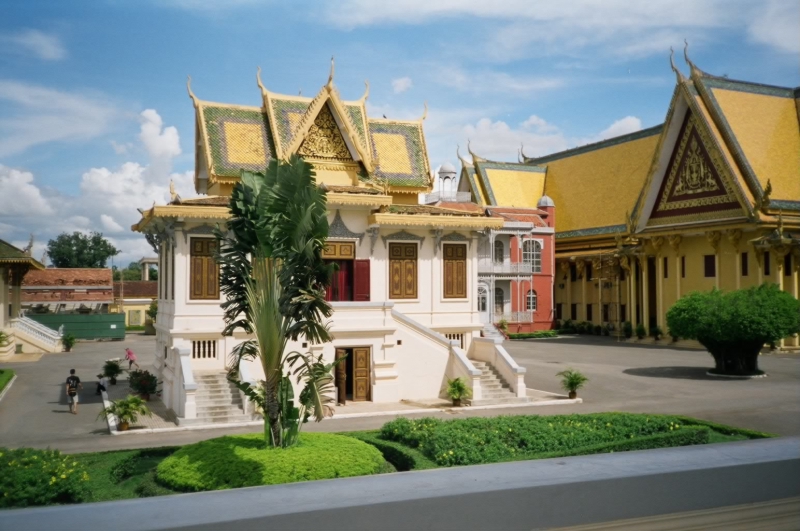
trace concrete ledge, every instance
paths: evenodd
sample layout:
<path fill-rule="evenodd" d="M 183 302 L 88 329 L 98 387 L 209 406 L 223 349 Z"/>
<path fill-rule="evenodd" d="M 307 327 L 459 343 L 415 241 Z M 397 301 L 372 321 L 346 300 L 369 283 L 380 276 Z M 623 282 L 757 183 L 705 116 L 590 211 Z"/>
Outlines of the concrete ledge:
<path fill-rule="evenodd" d="M 0 393 L 0 400 L 4 399 L 3 398 L 8 392 L 17 378 L 18 377 L 16 373 L 15 372 L 11 379 L 6 385 Z"/>
<path fill-rule="evenodd" d="M 363 530 L 456 529 L 460 531 L 494 529 L 538 529 L 582 525 L 773 501 L 800 496 L 800 438 L 783 438 L 710 445 L 442 469 L 122 501 L 93 504 L 3 511 L 0 530 L 35 529 L 57 529 L 65 522 L 80 522 L 83 528 L 106 528 L 109 514 L 113 515 L 115 529 L 120 531 L 180 529 L 193 530 L 230 529 L 244 530 L 287 529 Z"/>

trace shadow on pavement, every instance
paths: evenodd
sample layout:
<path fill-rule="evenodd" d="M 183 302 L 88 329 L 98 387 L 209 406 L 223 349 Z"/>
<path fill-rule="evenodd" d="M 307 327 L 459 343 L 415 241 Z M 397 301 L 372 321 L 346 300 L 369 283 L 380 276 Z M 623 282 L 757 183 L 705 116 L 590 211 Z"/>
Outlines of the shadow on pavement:
<path fill-rule="evenodd" d="M 556 338 L 526 339 L 522 340 L 507 340 L 511 343 L 525 343 L 529 344 L 534 343 L 541 342 L 553 344 L 563 344 L 593 346 L 633 348 L 659 350 L 668 349 L 680 351 L 695 352 L 699 349 L 677 346 L 670 341 L 664 340 L 655 343 L 651 342 L 629 342 L 625 340 L 619 340 L 614 337 L 586 335 L 564 335 Z"/>
<path fill-rule="evenodd" d="M 705 367 L 671 366 L 665 367 L 655 367 L 633 368 L 624 370 L 623 373 L 635 376 L 658 378 L 666 378 L 691 380 L 722 381 L 721 378 L 710 376 L 706 374 L 709 369 Z M 746 378 L 731 378 L 731 380 L 743 380 Z"/>

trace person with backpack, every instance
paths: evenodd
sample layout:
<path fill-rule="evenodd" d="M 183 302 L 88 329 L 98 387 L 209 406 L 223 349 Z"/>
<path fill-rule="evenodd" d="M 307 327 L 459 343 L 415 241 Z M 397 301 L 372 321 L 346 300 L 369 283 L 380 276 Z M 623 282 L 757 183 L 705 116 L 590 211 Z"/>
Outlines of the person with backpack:
<path fill-rule="evenodd" d="M 82 389 L 82 384 L 79 377 L 75 375 L 75 369 L 70 369 L 70 375 L 66 380 L 66 391 L 71 414 L 78 414 L 78 409 L 79 397 L 78 393 L 79 389 Z"/>

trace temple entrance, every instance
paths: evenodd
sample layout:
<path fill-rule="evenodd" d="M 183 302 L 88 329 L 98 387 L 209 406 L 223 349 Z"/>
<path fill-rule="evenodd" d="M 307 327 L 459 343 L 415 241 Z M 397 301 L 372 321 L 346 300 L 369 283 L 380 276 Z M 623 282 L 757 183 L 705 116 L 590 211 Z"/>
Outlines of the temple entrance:
<path fill-rule="evenodd" d="M 335 377 L 337 392 L 337 403 L 344 406 L 348 400 L 355 402 L 371 400 L 371 353 L 369 347 L 356 347 L 352 348 L 336 348 L 336 359 L 345 358 L 345 361 L 339 363 L 336 368 Z"/>

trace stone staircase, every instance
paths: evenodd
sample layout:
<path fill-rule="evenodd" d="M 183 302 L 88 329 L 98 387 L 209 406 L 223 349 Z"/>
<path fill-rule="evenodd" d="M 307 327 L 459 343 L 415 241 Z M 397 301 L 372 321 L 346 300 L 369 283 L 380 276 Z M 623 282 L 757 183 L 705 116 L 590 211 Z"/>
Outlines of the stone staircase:
<path fill-rule="evenodd" d="M 488 338 L 499 339 L 504 340 L 505 338 L 500 331 L 496 328 L 494 324 L 490 323 L 485 323 L 482 332 L 482 336 Z"/>
<path fill-rule="evenodd" d="M 475 406 L 486 405 L 526 403 L 530 401 L 527 397 L 517 397 L 513 390 L 492 365 L 486 362 L 470 359 L 471 363 L 482 372 L 480 379 L 482 394 L 481 400 L 471 400 L 469 404 Z"/>
<path fill-rule="evenodd" d="M 242 422 L 252 420 L 250 416 L 244 413 L 241 396 L 238 389 L 226 379 L 226 372 L 204 372 L 196 371 L 193 376 L 198 387 L 195 396 L 197 411 L 196 424 L 209 424 Z"/>

